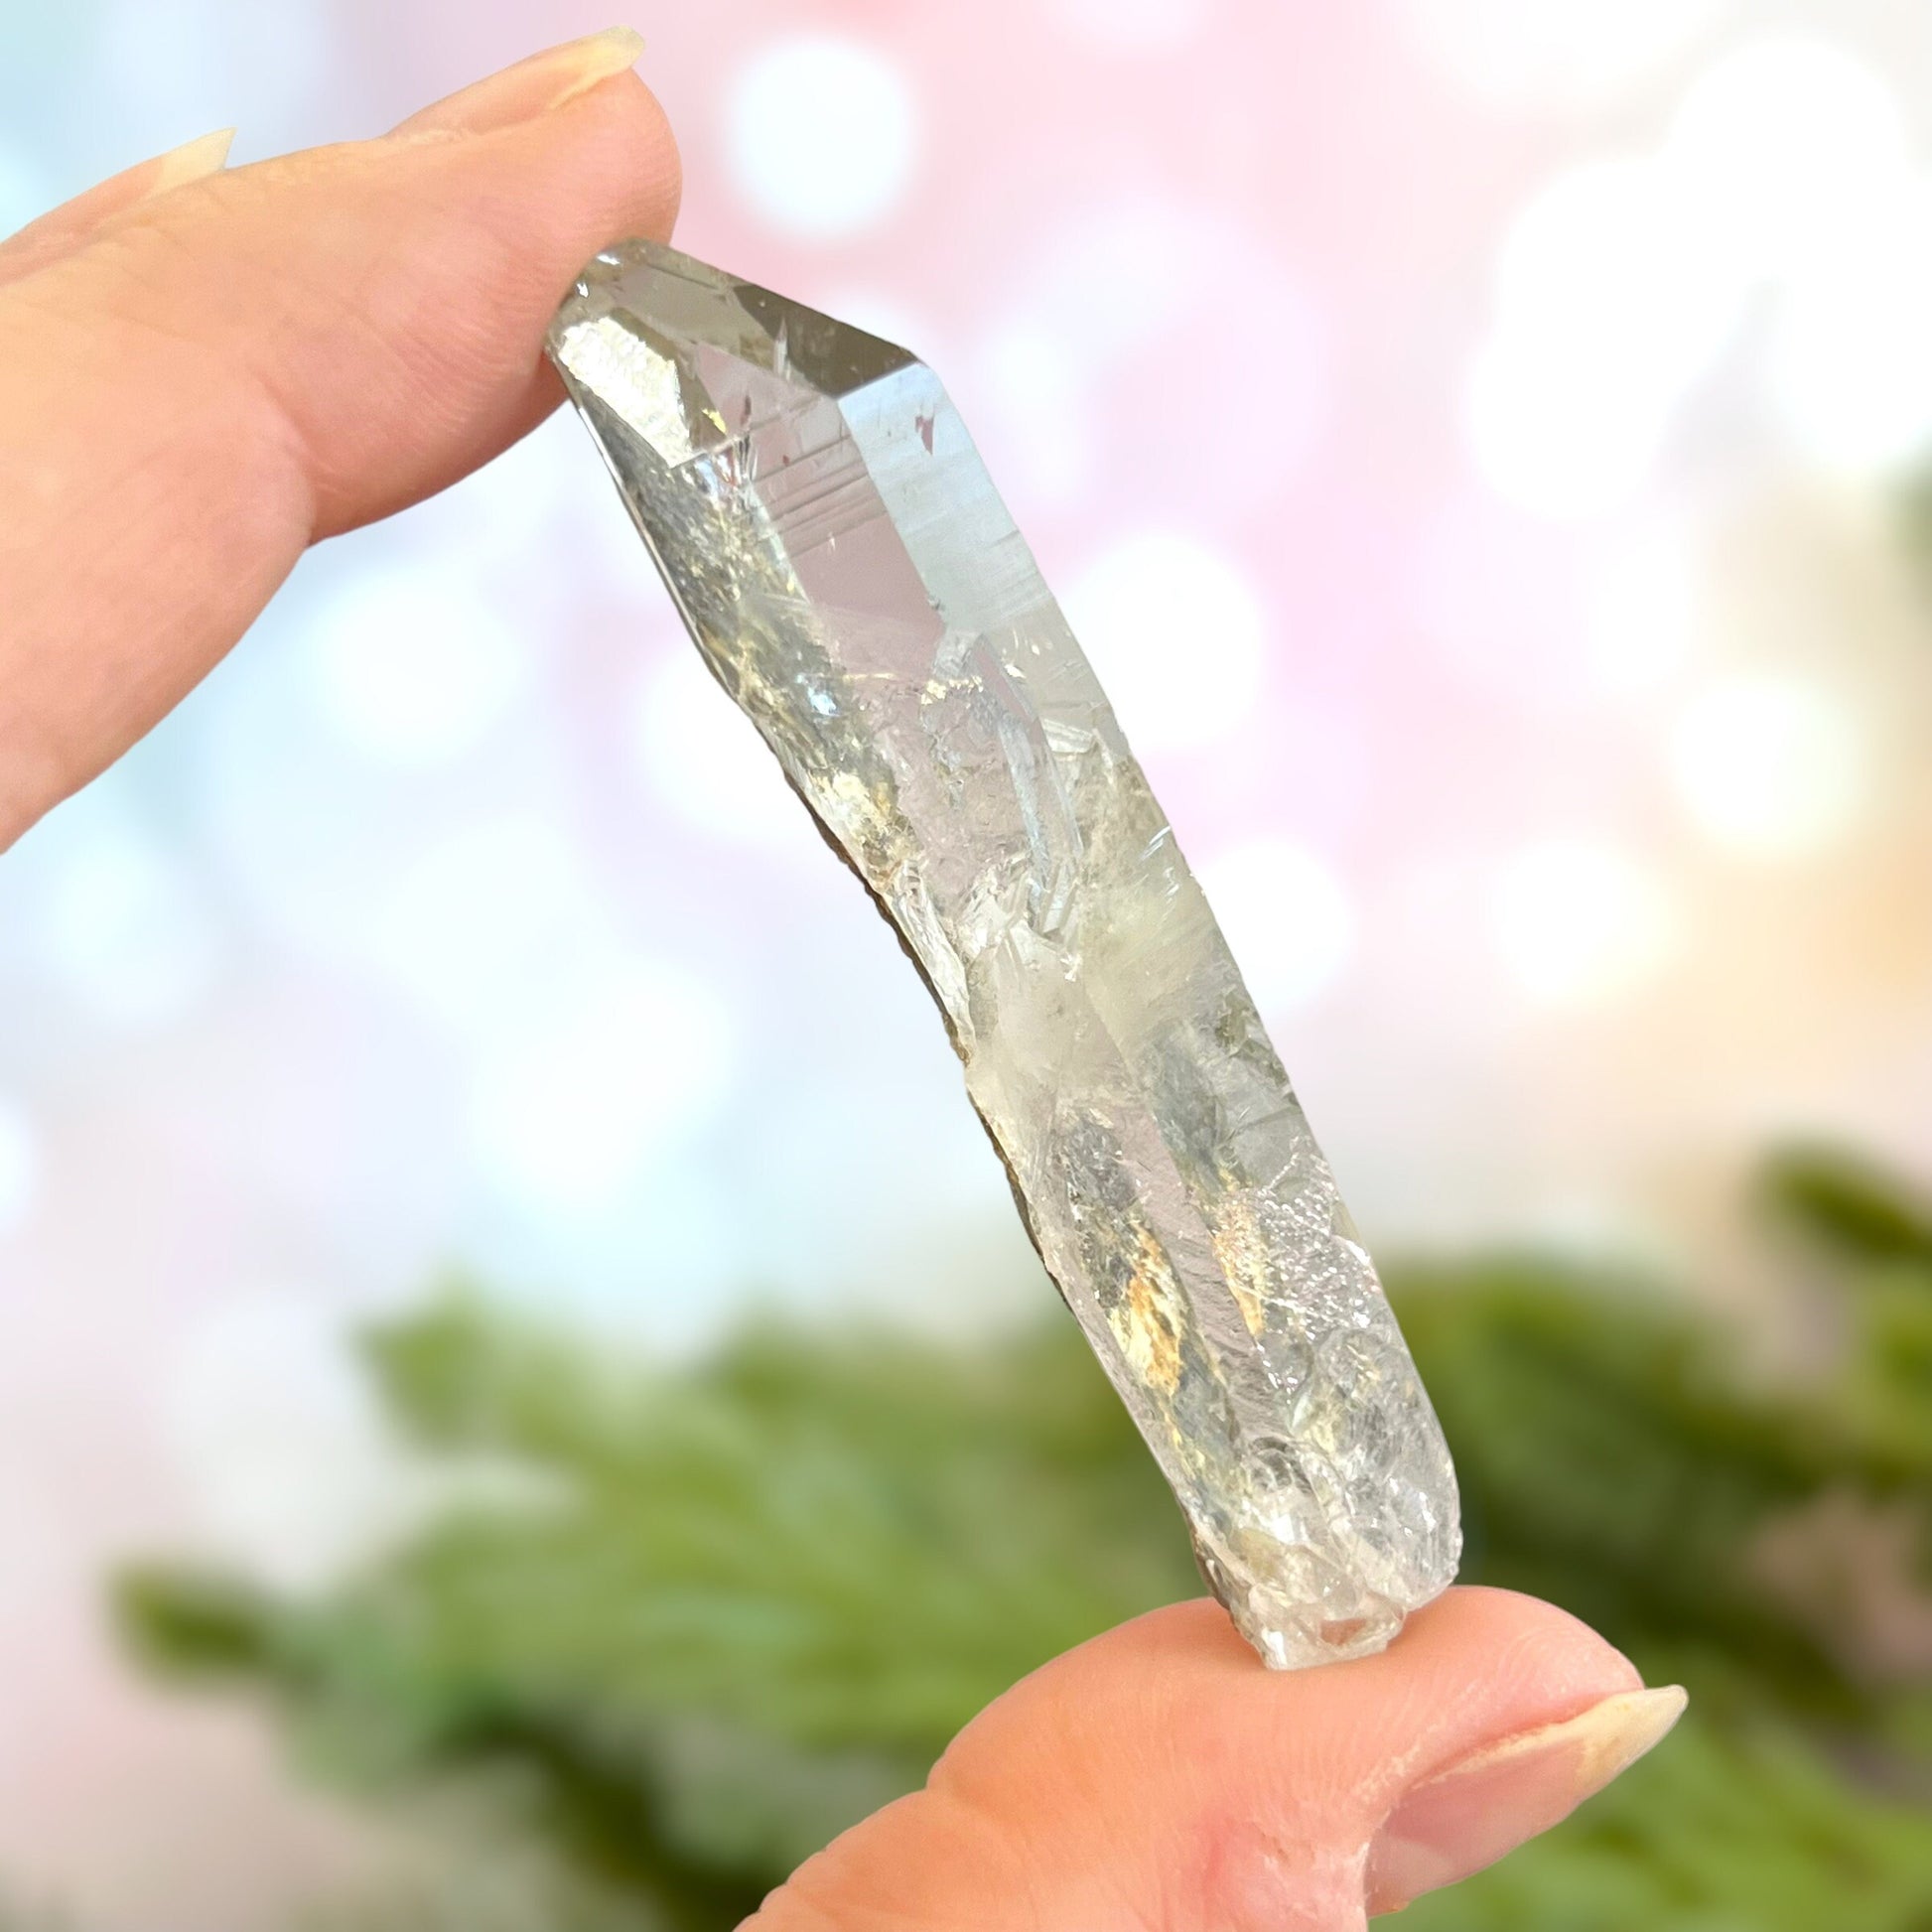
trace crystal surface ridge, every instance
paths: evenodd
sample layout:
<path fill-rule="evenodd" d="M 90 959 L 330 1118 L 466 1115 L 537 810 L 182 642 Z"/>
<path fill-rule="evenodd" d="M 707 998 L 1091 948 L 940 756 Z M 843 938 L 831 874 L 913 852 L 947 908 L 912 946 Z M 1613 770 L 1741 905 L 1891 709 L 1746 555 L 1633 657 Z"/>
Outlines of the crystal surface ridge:
<path fill-rule="evenodd" d="M 1445 1443 L 1374 1271 L 1204 898 L 1087 662 L 941 385 L 909 352 L 646 240 L 596 257 L 556 316 L 548 345 L 702 654 L 905 941 L 935 996 L 1040 1255 L 1177 1494 L 1207 1581 L 1267 1663 L 1286 1668 L 1375 1650 L 1452 1579 L 1459 1551 L 1455 1482 Z"/>

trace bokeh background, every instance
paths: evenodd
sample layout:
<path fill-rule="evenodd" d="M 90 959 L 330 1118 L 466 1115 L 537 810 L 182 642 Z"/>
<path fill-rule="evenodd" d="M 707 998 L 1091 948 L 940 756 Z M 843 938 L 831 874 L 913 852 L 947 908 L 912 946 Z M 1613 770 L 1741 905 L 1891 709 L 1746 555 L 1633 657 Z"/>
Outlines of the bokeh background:
<path fill-rule="evenodd" d="M 1194 858 L 1371 1242 L 1391 1255 L 1522 1247 L 1672 1285 L 1721 1315 L 1753 1374 L 1792 1375 L 1836 1328 L 1746 1208 L 1760 1152 L 1798 1135 L 1932 1168 L 1932 589 L 1920 469 L 1932 447 L 1932 18 L 1913 0 L 641 0 L 632 13 L 687 161 L 683 246 L 915 346 L 945 374 Z M 0 1886 L 105 1926 L 260 1928 L 396 1857 L 393 1828 L 290 1775 L 273 1725 L 252 1708 L 159 1691 L 128 1662 L 103 1584 L 129 1558 L 179 1552 L 311 1599 L 421 1517 L 424 1486 L 347 1336 L 414 1308 L 454 1269 L 551 1331 L 679 1362 L 754 1323 L 890 1315 L 946 1345 L 1022 1323 L 1048 1301 L 923 991 L 682 639 L 582 432 L 562 417 L 445 498 L 312 555 L 243 646 L 148 743 L 0 862 Z M 580 0 L 0 0 L 0 228 L 177 141 L 234 122 L 236 160 L 380 131 L 429 98 L 546 43 L 610 23 Z"/>

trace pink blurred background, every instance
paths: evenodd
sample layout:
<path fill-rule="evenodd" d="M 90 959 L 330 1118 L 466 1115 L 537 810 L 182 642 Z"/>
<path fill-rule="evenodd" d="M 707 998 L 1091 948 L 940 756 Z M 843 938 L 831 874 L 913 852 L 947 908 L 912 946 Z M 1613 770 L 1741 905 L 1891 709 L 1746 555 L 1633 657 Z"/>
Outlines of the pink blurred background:
<path fill-rule="evenodd" d="M 688 171 L 682 246 L 912 345 L 947 378 L 1203 875 L 1361 1221 L 1382 1248 L 1526 1238 L 1612 1248 L 1723 1279 L 1737 1173 L 1768 1136 L 1802 1129 L 1932 1165 L 1932 591 L 1904 507 L 1932 430 L 1932 21 L 1908 0 L 638 0 L 647 74 L 679 128 Z M 581 431 L 564 418 L 444 499 L 314 555 L 235 657 L 132 758 L 0 863 L 0 1871 L 117 1926 L 238 1928 L 380 1848 L 286 1780 L 247 1717 L 170 1704 L 133 1679 L 103 1629 L 98 1580 L 121 1554 L 204 1548 L 298 1584 L 326 1577 L 411 1502 L 342 1351 L 346 1326 L 456 1268 L 566 1315 L 684 1351 L 758 1308 L 876 1308 L 962 1332 L 1046 1297 L 924 993 L 687 647 Z M 234 121 L 237 160 L 382 129 L 425 100 L 545 43 L 609 23 L 578 0 L 0 0 L 0 227 L 146 154 Z"/>

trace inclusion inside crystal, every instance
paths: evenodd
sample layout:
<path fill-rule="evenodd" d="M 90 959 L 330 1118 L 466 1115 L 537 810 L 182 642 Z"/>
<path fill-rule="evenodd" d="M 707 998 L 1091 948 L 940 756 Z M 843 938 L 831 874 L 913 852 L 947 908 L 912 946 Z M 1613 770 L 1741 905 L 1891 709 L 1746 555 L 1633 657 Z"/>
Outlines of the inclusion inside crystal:
<path fill-rule="evenodd" d="M 639 240 L 597 257 L 558 313 L 549 346 L 704 657 L 901 935 L 938 1002 L 1038 1252 L 1176 1492 L 1208 1582 L 1268 1664 L 1285 1668 L 1378 1649 L 1453 1577 L 1459 1546 L 1454 1476 L 1439 1428 L 1366 1254 L 1209 909 L 1081 651 L 939 382 L 908 352 L 654 243 Z"/>

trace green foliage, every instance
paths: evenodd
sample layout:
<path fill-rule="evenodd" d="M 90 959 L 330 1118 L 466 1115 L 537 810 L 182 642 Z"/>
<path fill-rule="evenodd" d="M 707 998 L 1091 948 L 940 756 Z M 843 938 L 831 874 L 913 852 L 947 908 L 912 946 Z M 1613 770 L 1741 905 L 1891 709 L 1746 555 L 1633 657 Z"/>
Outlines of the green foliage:
<path fill-rule="evenodd" d="M 1879 1263 L 1900 1262 L 1922 1269 L 1932 1267 L 1932 1201 L 1871 1163 L 1834 1149 L 1795 1145 L 1776 1154 L 1764 1165 L 1759 1188 L 1770 1214 L 1829 1256 Z"/>
<path fill-rule="evenodd" d="M 790 1332 L 750 1337 L 693 1376 L 624 1370 L 460 1300 L 370 1337 L 368 1358 L 388 1411 L 420 1448 L 467 1469 L 432 1525 L 391 1561 L 319 1607 L 279 1603 L 230 1579 L 155 1573 L 124 1580 L 125 1619 L 149 1656 L 187 1674 L 239 1676 L 275 1689 L 310 1759 L 337 1775 L 389 1782 L 465 1770 L 492 1773 L 572 1867 L 691 1928 L 734 1924 L 783 1872 L 854 1819 L 915 1785 L 957 1727 L 1022 1674 L 1101 1628 L 1195 1588 L 1194 1570 L 1170 1495 L 1077 1337 L 1064 1325 L 972 1359 L 883 1336 L 841 1343 Z"/>
<path fill-rule="evenodd" d="M 370 1337 L 368 1359 L 388 1413 L 450 1479 L 448 1495 L 404 1545 L 318 1602 L 285 1601 L 234 1579 L 156 1570 L 124 1582 L 126 1625 L 158 1665 L 270 1692 L 311 1765 L 376 1791 L 459 1793 L 479 1840 L 521 1847 L 540 1874 L 524 1923 L 548 1932 L 722 1932 L 794 1863 L 848 1822 L 915 1783 L 951 1734 L 979 1706 L 1047 1656 L 1126 1616 L 1198 1587 L 1172 1499 L 1070 1323 L 962 1356 L 890 1337 L 758 1333 L 694 1372 L 651 1374 L 460 1298 Z M 1932 1501 L 1932 1226 L 1907 1191 L 1840 1161 L 1789 1155 L 1765 1178 L 1773 1219 L 1804 1239 L 1845 1341 L 1805 1387 L 1765 1388 L 1739 1372 L 1732 1338 L 1645 1287 L 1525 1261 L 1396 1271 L 1404 1321 L 1456 1452 L 1470 1530 L 1468 1577 L 1538 1590 L 1599 1625 L 1657 1680 L 1689 1683 L 1693 1713 L 1669 1745 L 1561 1830 L 1405 1920 L 1431 1931 L 1924 1932 L 1932 1917 L 1932 1602 L 1920 1574 Z M 399 1927 L 507 1921 L 423 1900 L 382 1921 Z"/>
<path fill-rule="evenodd" d="M 1407 1932 L 1918 1932 L 1932 1915 L 1932 1817 L 1924 1807 L 1883 1795 L 1842 1769 L 1821 1741 L 1765 1713 L 1747 1715 L 1730 1707 L 1687 1717 L 1661 1750 L 1595 1798 L 1571 1822 L 1458 1887 L 1421 1899 L 1399 1921 Z M 1703 1686 L 1693 1684 L 1694 1713 Z"/>

